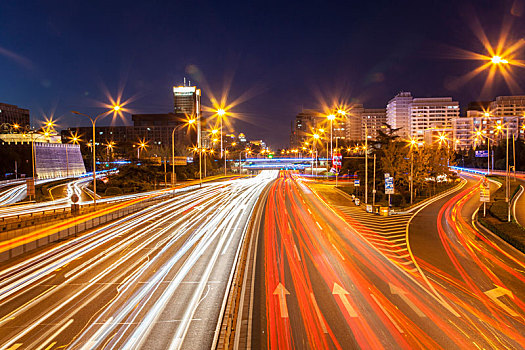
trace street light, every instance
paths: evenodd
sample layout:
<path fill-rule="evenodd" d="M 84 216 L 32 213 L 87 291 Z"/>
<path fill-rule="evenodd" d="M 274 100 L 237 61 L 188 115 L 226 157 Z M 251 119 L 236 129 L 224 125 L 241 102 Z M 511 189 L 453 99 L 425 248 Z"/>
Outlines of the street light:
<path fill-rule="evenodd" d="M 413 202 L 413 186 L 414 188 L 413 179 L 413 161 L 414 163 L 413 154 L 413 148 L 416 147 L 417 149 L 417 142 L 415 139 L 411 139 L 409 142 L 410 146 L 411 163 L 411 167 L 410 184 L 409 183 L 410 190 L 410 203 L 412 206 Z"/>
<path fill-rule="evenodd" d="M 223 150 L 224 152 L 223 145 L 223 118 L 226 114 L 226 112 L 223 108 L 219 108 L 216 112 L 219 118 L 220 123 L 221 143 L 220 148 L 221 146 L 221 159 L 223 156 Z M 226 157 L 224 157 L 224 173 L 226 177 Z"/>
<path fill-rule="evenodd" d="M 335 118 L 335 115 L 333 114 L 331 114 L 327 116 L 327 118 L 330 122 L 330 158 L 334 159 L 333 158 L 333 147 L 332 143 L 333 129 L 333 122 Z"/>
<path fill-rule="evenodd" d="M 93 137 L 92 144 L 93 168 L 93 189 L 94 195 L 93 198 L 95 207 L 96 205 L 96 167 L 95 144 L 96 144 L 95 137 L 96 139 L 95 132 L 95 128 L 96 122 L 99 118 L 104 116 L 111 112 L 112 111 L 117 112 L 121 109 L 119 105 L 114 105 L 110 111 L 107 111 L 102 113 L 98 115 L 94 118 L 86 114 L 81 113 L 77 111 L 72 111 L 72 113 L 88 117 L 92 124 L 92 133 Z"/>
<path fill-rule="evenodd" d="M 69 177 L 69 170 L 68 151 L 68 146 L 69 142 L 66 142 L 65 146 L 66 156 L 66 177 Z M 69 141 L 72 141 L 73 144 L 78 144 L 80 140 L 80 139 L 76 133 L 74 134 L 70 133 Z"/>
<path fill-rule="evenodd" d="M 496 55 L 491 58 L 491 62 L 494 64 L 507 64 L 509 63 L 507 59 L 505 59 L 500 56 L 499 56 Z"/>
<path fill-rule="evenodd" d="M 137 157 L 139 161 L 140 159 L 140 150 L 143 150 L 147 148 L 147 142 L 143 139 L 142 141 L 141 139 L 137 145 Z"/>
<path fill-rule="evenodd" d="M 174 161 L 175 154 L 174 156 L 175 150 L 175 145 L 174 136 L 176 131 L 181 128 L 185 126 L 186 126 L 186 124 L 182 124 L 180 125 L 175 127 L 172 131 L 172 177 L 171 181 L 172 183 L 172 187 L 174 187 L 175 181 L 175 159 Z M 196 121 L 196 119 L 192 118 L 187 121 L 187 124 L 189 127 L 193 125 Z"/>
<path fill-rule="evenodd" d="M 505 186 L 506 184 L 506 201 L 508 205 L 508 219 L 509 223 L 511 221 L 510 202 L 510 182 L 509 178 L 510 174 L 509 161 L 509 138 L 508 131 L 509 133 L 509 128 L 508 124 L 505 128 L 500 124 L 499 123 L 496 127 L 497 131 L 497 134 L 503 132 L 504 128 L 506 132 L 506 181 Z"/>

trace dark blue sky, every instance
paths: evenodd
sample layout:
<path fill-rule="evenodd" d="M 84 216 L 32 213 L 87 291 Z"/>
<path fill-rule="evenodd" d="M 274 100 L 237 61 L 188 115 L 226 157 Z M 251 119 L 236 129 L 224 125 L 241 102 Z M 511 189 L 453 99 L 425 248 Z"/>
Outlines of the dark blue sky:
<path fill-rule="evenodd" d="M 318 107 L 322 100 L 338 96 L 348 101 L 359 101 L 369 107 L 384 107 L 389 99 L 401 90 L 410 91 L 416 96 L 453 96 L 464 105 L 472 100 L 512 93 L 502 79 L 497 79 L 486 96 L 480 96 L 485 74 L 458 87 L 450 82 L 478 66 L 479 62 L 452 59 L 453 47 L 485 53 L 471 24 L 479 21 L 491 41 L 496 42 L 504 23 L 511 23 L 510 39 L 516 40 L 525 36 L 524 4 L 522 0 L 461 2 L 457 1 L 363 1 L 317 2 L 186 1 L 32 1 L 4 0 L 0 3 L 0 101 L 31 109 L 33 121 L 54 110 L 61 127 L 87 125 L 86 121 L 67 112 L 73 109 L 89 113 L 102 112 L 96 101 L 107 102 L 104 88 L 116 97 L 119 87 L 124 87 L 123 98 L 135 97 L 128 106 L 135 112 L 170 112 L 173 106 L 171 87 L 181 82 L 183 77 L 200 82 L 205 98 L 208 94 L 201 79 L 205 78 L 214 94 L 220 95 L 225 80 L 232 79 L 230 100 L 248 92 L 251 98 L 235 108 L 248 122 L 235 122 L 235 132 L 245 132 L 250 139 L 263 138 L 275 147 L 287 145 L 291 121 L 301 108 Z M 515 69 L 517 82 L 524 87 L 524 69 Z M 99 124 L 109 124 L 112 119 L 108 118 Z"/>

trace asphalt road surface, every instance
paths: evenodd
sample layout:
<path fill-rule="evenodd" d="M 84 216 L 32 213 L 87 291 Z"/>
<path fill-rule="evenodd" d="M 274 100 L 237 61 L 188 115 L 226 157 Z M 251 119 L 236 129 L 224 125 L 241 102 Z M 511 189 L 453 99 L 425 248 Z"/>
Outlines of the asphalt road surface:
<path fill-rule="evenodd" d="M 255 267 L 252 279 L 253 302 L 249 304 L 251 316 L 240 321 L 247 329 L 248 338 L 237 342 L 240 347 L 286 349 L 292 348 L 333 349 L 387 349 L 520 348 L 525 344 L 524 267 L 524 259 L 508 247 L 501 248 L 486 237 L 482 238 L 467 230 L 472 212 L 479 204 L 478 180 L 471 179 L 455 192 L 406 217 L 389 219 L 392 230 L 377 224 L 380 218 L 370 214 L 367 220 L 346 215 L 339 207 L 348 200 L 343 196 L 312 191 L 306 182 L 292 175 L 285 175 L 273 183 L 261 208 L 264 212 L 258 226 Z M 405 225 L 405 238 L 394 238 L 396 225 Z"/>
<path fill-rule="evenodd" d="M 0 273 L 0 348 L 48 349 L 57 348 L 89 349 L 93 348 L 194 349 L 210 348 L 213 344 L 225 294 L 235 258 L 254 204 L 265 186 L 276 177 L 277 172 L 264 172 L 257 177 L 210 184 L 186 193 L 94 230 L 80 237 L 65 242 L 4 267 Z"/>

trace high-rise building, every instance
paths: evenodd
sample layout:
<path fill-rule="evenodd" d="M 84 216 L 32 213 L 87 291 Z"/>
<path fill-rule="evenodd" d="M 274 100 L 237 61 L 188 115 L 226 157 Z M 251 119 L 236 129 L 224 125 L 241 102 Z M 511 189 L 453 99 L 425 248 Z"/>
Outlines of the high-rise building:
<path fill-rule="evenodd" d="M 500 117 L 525 117 L 525 96 L 498 96 L 495 101 L 490 102 L 489 112 L 491 116 Z"/>
<path fill-rule="evenodd" d="M 15 124 L 24 129 L 29 127 L 30 123 L 30 114 L 28 109 L 19 108 L 19 106 L 2 103 L 0 103 L 0 124 L 4 124 L 15 125 Z"/>
<path fill-rule="evenodd" d="M 451 97 L 439 97 L 437 98 L 413 98 L 413 99 L 410 105 L 410 136 L 420 142 L 424 141 L 425 130 L 430 129 L 452 129 L 452 120 L 459 117 L 460 113 L 458 101 L 453 101 Z"/>
<path fill-rule="evenodd" d="M 201 90 L 194 86 L 186 86 L 186 82 L 184 79 L 184 86 L 177 86 L 173 87 L 174 99 L 174 112 L 180 115 L 184 115 L 186 119 L 196 119 L 197 137 L 197 145 L 201 145 L 202 133 L 201 102 Z"/>
<path fill-rule="evenodd" d="M 376 140 L 378 135 L 378 131 L 386 128 L 384 124 L 386 123 L 386 108 L 371 109 L 365 108 L 362 113 L 362 134 L 361 139 L 365 139 L 366 135 L 368 138 L 368 140 Z"/>
<path fill-rule="evenodd" d="M 187 119 L 184 114 L 178 113 L 164 113 L 160 114 L 132 114 L 132 120 L 134 126 L 164 126 L 173 127 L 181 124 L 182 123 L 186 123 Z"/>
<path fill-rule="evenodd" d="M 291 148 L 298 148 L 308 139 L 308 135 L 312 133 L 312 130 L 319 127 L 323 120 L 322 115 L 317 110 L 309 109 L 305 109 L 298 113 L 292 122 L 291 129 L 290 144 Z"/>
<path fill-rule="evenodd" d="M 364 130 L 362 116 L 365 110 L 362 104 L 354 104 L 350 110 L 347 114 L 346 119 L 346 139 L 356 141 L 363 140 Z"/>
<path fill-rule="evenodd" d="M 403 138 L 408 138 L 410 135 L 410 106 L 412 102 L 413 98 L 410 92 L 400 92 L 393 98 L 389 101 L 386 107 L 386 120 L 389 125 L 394 129 L 399 128 L 396 134 Z"/>

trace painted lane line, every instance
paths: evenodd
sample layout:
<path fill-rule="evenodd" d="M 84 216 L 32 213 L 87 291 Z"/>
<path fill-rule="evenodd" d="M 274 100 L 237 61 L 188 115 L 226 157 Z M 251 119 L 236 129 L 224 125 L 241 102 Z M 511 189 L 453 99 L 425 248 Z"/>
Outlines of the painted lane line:
<path fill-rule="evenodd" d="M 296 244 L 294 244 L 294 251 L 297 257 L 298 261 L 301 261 L 301 259 L 300 255 L 298 251 L 298 249 Z"/>
<path fill-rule="evenodd" d="M 311 291 L 310 296 L 311 300 L 321 326 L 323 333 L 327 334 L 328 333 L 328 329 L 327 328 L 326 323 L 322 315 L 318 305 L 315 298 L 314 294 Z"/>
<path fill-rule="evenodd" d="M 58 335 L 72 323 L 73 323 L 74 319 L 71 319 L 67 322 L 54 333 L 43 343 L 37 348 L 35 349 L 37 350 L 41 350 Z"/>
<path fill-rule="evenodd" d="M 493 300 L 494 303 L 504 310 L 509 314 L 514 317 L 518 317 L 519 316 L 516 312 L 506 305 L 500 300 L 498 298 L 502 296 L 506 295 L 512 299 L 514 299 L 512 292 L 500 286 L 496 286 L 496 288 L 489 290 L 484 292 L 489 298 Z"/>
<path fill-rule="evenodd" d="M 320 224 L 316 221 L 316 223 L 320 230 L 323 230 Z"/>
<path fill-rule="evenodd" d="M 332 246 L 344 262 L 345 258 L 333 243 L 332 242 Z"/>
<path fill-rule="evenodd" d="M 370 294 L 370 295 L 383 312 L 389 319 L 398 331 L 402 334 L 404 333 L 404 332 L 397 323 L 392 317 L 379 302 L 376 297 L 372 294 Z"/>

